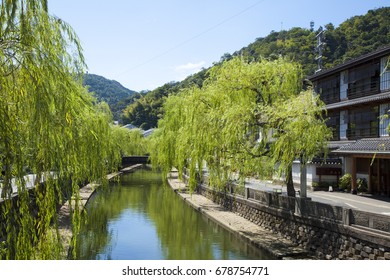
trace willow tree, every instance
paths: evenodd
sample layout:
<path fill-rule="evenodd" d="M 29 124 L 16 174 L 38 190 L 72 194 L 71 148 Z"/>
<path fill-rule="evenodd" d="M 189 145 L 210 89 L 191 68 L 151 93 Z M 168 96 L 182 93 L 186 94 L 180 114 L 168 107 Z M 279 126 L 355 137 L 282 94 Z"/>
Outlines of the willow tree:
<path fill-rule="evenodd" d="M 271 106 L 262 106 L 261 110 L 264 112 L 263 117 L 266 121 L 262 127 L 265 135 L 264 140 L 269 142 L 270 157 L 280 175 L 282 172 L 286 176 L 288 196 L 295 196 L 295 192 L 292 179 L 292 164 L 296 159 L 304 169 L 306 164 L 311 161 L 314 156 L 324 153 L 326 154 L 326 146 L 327 142 L 331 137 L 331 131 L 326 125 L 323 118 L 324 112 L 323 110 L 324 106 L 323 102 L 310 89 L 299 93 L 299 95 L 289 98 Z"/>
<path fill-rule="evenodd" d="M 1 188 L 1 209 L 0 258 L 15 259 L 55 259 L 61 257 L 61 242 L 58 230 L 57 206 L 70 197 L 73 201 L 73 231 L 77 234 L 80 219 L 78 203 L 78 188 L 86 181 L 101 180 L 110 170 L 118 165 L 120 156 L 114 147 L 113 132 L 109 125 L 110 116 L 106 105 L 98 105 L 81 83 L 81 79 L 85 66 L 81 48 L 77 36 L 70 26 L 61 20 L 48 14 L 46 0 L 22 0 L 16 1 L 2 0 L 0 8 L 0 152 Z M 27 173 L 37 174 L 32 182 Z M 34 187 L 34 192 L 26 189 L 31 183 Z M 18 199 L 11 199 L 17 188 Z"/>
<path fill-rule="evenodd" d="M 148 139 L 144 137 L 142 131 L 139 129 L 130 129 L 123 127 L 115 126 L 112 127 L 113 135 L 113 139 L 114 150 L 118 152 L 121 156 L 138 155 L 144 155 L 148 153 Z"/>
<path fill-rule="evenodd" d="M 155 135 L 157 144 L 152 159 L 167 170 L 173 166 L 177 167 L 181 173 L 184 166 L 190 169 L 190 188 L 194 188 L 196 184 L 196 174 L 205 164 L 210 175 L 210 185 L 222 188 L 233 178 L 243 179 L 247 176 L 270 176 L 276 165 L 288 175 L 288 171 L 300 147 L 298 141 L 302 146 L 314 144 L 309 141 L 314 141 L 318 152 L 327 137 L 325 125 L 321 119 L 314 121 L 311 117 L 320 116 L 322 105 L 316 99 L 300 98 L 309 94 L 299 95 L 302 90 L 302 73 L 299 66 L 282 58 L 272 61 L 264 59 L 258 62 L 249 63 L 238 57 L 211 69 L 209 75 L 202 88 L 190 88 L 176 96 L 170 96 L 164 106 L 164 116 L 159 125 L 159 132 Z M 303 128 L 306 119 L 310 120 L 311 131 L 293 130 L 295 122 L 291 122 L 291 114 Z M 295 136 L 313 131 L 320 137 L 303 141 Z M 291 139 L 290 145 L 283 148 L 279 146 L 287 139 Z M 272 131 L 276 133 L 273 138 L 267 137 Z M 315 154 L 313 147 L 307 158 Z M 282 108 L 282 104 L 289 108 L 288 112 Z"/>

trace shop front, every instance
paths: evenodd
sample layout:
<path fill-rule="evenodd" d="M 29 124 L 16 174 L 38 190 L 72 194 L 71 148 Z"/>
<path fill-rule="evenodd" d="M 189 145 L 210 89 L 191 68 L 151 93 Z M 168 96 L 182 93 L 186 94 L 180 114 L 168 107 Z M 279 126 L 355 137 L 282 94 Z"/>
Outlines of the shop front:
<path fill-rule="evenodd" d="M 344 167 L 344 173 L 350 173 L 352 177 L 352 193 L 358 193 L 358 184 L 364 181 L 367 185 L 367 192 L 376 195 L 390 196 L 390 144 L 389 139 L 361 139 L 352 144 L 346 145 L 333 152 L 334 153 L 344 157 L 345 166 Z"/>

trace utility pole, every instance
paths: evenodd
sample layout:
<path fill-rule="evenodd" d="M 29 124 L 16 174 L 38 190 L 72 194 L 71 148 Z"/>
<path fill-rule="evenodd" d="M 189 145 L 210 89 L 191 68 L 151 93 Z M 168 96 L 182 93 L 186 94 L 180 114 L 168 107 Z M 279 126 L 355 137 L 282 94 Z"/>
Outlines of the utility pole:
<path fill-rule="evenodd" d="M 316 35 L 317 40 L 317 44 L 315 49 L 318 54 L 318 55 L 316 58 L 316 59 L 318 66 L 317 70 L 314 72 L 317 73 L 321 71 L 322 71 L 322 61 L 323 49 L 325 45 L 324 40 L 324 31 L 322 27 L 323 26 L 321 26 L 318 31 L 320 32 Z"/>

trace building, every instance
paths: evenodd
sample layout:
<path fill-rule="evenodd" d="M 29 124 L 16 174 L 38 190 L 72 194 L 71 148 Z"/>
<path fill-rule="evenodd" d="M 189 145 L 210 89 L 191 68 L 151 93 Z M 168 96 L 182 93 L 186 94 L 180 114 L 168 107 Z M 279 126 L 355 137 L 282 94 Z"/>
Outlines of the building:
<path fill-rule="evenodd" d="M 121 127 L 126 128 L 130 130 L 134 129 L 138 129 L 139 128 L 131 124 L 127 124 Z"/>
<path fill-rule="evenodd" d="M 124 125 L 123 128 L 126 128 L 130 130 L 135 129 L 139 129 L 141 133 L 142 133 L 144 137 L 148 137 L 149 136 L 153 133 L 155 129 L 153 128 L 149 129 L 145 131 L 131 124 L 126 124 L 128 125 Z"/>
<path fill-rule="evenodd" d="M 343 174 L 348 173 L 352 174 L 352 189 L 356 194 L 358 178 L 364 178 L 368 184 L 368 189 L 370 193 L 390 196 L 390 141 L 388 128 L 390 120 L 382 117 L 390 111 L 390 45 L 376 51 L 352 60 L 331 69 L 321 71 L 307 78 L 313 83 L 315 92 L 320 95 L 321 100 L 326 104 L 327 116 L 327 123 L 333 130 L 333 139 L 329 143 L 330 152 L 329 157 L 325 162 L 317 160 L 308 166 L 308 182 L 327 180 L 337 182 L 339 177 Z"/>

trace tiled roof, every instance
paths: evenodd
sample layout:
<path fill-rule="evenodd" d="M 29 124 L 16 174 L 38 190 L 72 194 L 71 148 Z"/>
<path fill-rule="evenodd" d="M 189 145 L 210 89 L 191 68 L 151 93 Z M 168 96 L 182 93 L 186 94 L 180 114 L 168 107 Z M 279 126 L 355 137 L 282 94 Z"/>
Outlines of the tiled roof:
<path fill-rule="evenodd" d="M 123 128 L 132 129 L 136 129 L 137 127 L 131 124 L 126 124 L 128 125 L 124 125 Z"/>
<path fill-rule="evenodd" d="M 357 140 L 356 142 L 348 144 L 342 146 L 338 149 L 332 152 L 337 153 L 354 153 L 377 154 L 390 154 L 390 137 L 385 137 L 387 138 L 369 138 Z"/>
<path fill-rule="evenodd" d="M 149 129 L 143 132 L 143 136 L 146 137 L 150 136 L 154 131 L 156 129 L 151 128 L 153 129 Z"/>
<path fill-rule="evenodd" d="M 342 146 L 353 143 L 357 142 L 356 141 L 350 140 L 343 140 L 341 141 L 329 141 L 327 147 L 331 150 L 335 150 L 341 147 Z"/>
<path fill-rule="evenodd" d="M 319 164 L 334 165 L 340 165 L 342 164 L 342 160 L 339 158 L 326 158 L 316 157 L 312 159 L 311 162 L 315 164 Z"/>

